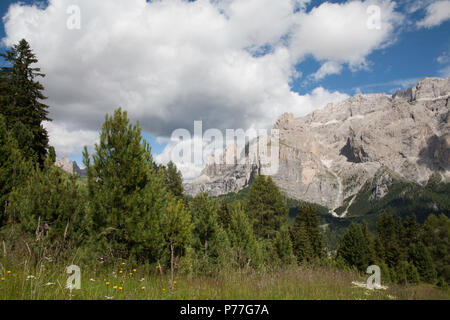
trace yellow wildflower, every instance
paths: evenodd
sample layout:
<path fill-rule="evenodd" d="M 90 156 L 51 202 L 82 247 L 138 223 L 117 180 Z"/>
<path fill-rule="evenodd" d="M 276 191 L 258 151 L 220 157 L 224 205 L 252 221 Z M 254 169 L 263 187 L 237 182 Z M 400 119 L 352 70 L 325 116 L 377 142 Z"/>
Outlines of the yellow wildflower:
<path fill-rule="evenodd" d="M 119 273 L 122 274 L 123 272 L 123 270 L 120 270 Z"/>
<path fill-rule="evenodd" d="M 137 270 L 135 269 L 133 269 L 133 272 L 137 272 Z"/>
<path fill-rule="evenodd" d="M 117 289 L 119 287 L 117 286 L 113 286 L 113 289 Z"/>
<path fill-rule="evenodd" d="M 109 283 L 108 281 L 104 283 L 108 286 L 110 285 L 110 282 Z"/>
<path fill-rule="evenodd" d="M 123 287 L 119 287 L 119 290 L 123 290 Z"/>
<path fill-rule="evenodd" d="M 143 286 L 142 285 L 141 290 L 145 290 L 146 288 L 147 287 Z"/>
<path fill-rule="evenodd" d="M 11 274 L 12 272 L 8 270 L 7 273 L 7 274 Z"/>
<path fill-rule="evenodd" d="M 5 281 L 5 278 L 3 276 L 0 280 L 3 281 Z"/>

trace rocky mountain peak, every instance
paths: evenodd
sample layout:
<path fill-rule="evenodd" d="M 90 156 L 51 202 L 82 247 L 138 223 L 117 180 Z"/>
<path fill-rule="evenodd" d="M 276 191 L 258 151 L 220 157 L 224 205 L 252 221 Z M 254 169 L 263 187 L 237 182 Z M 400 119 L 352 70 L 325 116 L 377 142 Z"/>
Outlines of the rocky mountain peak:
<path fill-rule="evenodd" d="M 426 184 L 432 174 L 439 174 L 445 182 L 450 180 L 450 128 L 448 123 L 450 90 L 450 79 L 424 78 L 410 89 L 398 91 L 392 95 L 384 94 L 359 94 L 342 102 L 332 103 L 303 117 L 296 118 L 291 114 L 283 114 L 275 123 L 274 128 L 280 130 L 279 171 L 272 177 L 281 189 L 291 197 L 327 206 L 333 211 L 357 194 L 365 183 L 381 174 L 382 178 L 373 180 L 380 185 L 374 197 L 383 197 L 390 181 L 386 173 L 386 168 L 396 177 L 419 184 Z M 191 194 L 208 191 L 213 195 L 218 195 L 239 190 L 247 186 L 260 169 L 257 165 L 225 166 L 213 169 L 206 167 L 201 178 L 186 186 L 186 191 Z"/>

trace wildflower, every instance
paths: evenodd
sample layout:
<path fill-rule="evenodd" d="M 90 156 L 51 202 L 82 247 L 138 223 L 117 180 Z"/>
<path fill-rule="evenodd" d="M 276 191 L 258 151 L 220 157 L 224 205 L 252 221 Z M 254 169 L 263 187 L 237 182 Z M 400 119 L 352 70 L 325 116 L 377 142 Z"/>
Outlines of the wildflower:
<path fill-rule="evenodd" d="M 135 269 L 133 269 L 133 272 L 137 272 L 137 270 Z"/>
<path fill-rule="evenodd" d="M 123 274 L 123 270 L 120 270 L 119 273 L 122 274 Z"/>
<path fill-rule="evenodd" d="M 126 265 L 126 263 L 124 262 L 122 262 L 122 265 Z"/>
<path fill-rule="evenodd" d="M 117 289 L 122 290 L 123 290 L 123 287 L 120 287 Z"/>
<path fill-rule="evenodd" d="M 0 280 L 3 281 L 5 281 L 5 278 L 3 276 Z"/>
<path fill-rule="evenodd" d="M 173 284 L 176 284 L 178 282 L 174 281 L 173 280 Z"/>
<path fill-rule="evenodd" d="M 94 281 L 96 280 L 91 278 L 90 281 L 92 282 L 96 282 Z"/>
<path fill-rule="evenodd" d="M 11 274 L 12 272 L 8 270 L 7 273 L 7 274 Z"/>
<path fill-rule="evenodd" d="M 110 284 L 111 283 L 107 281 L 106 283 L 105 281 L 105 285 L 109 286 Z"/>
<path fill-rule="evenodd" d="M 133 276 L 133 273 L 130 272 L 129 275 L 132 276 Z"/>
<path fill-rule="evenodd" d="M 145 278 L 141 278 L 143 279 L 140 279 L 140 283 L 141 282 L 145 281 Z"/>
<path fill-rule="evenodd" d="M 145 286 L 142 286 L 141 289 L 142 290 L 144 291 L 146 288 Z"/>
<path fill-rule="evenodd" d="M 119 287 L 117 286 L 113 286 L 113 289 L 117 289 Z"/>
<path fill-rule="evenodd" d="M 167 289 L 164 288 L 161 290 L 165 291 Z"/>
<path fill-rule="evenodd" d="M 34 275 L 31 275 L 27 276 L 26 280 L 35 279 L 35 276 Z"/>

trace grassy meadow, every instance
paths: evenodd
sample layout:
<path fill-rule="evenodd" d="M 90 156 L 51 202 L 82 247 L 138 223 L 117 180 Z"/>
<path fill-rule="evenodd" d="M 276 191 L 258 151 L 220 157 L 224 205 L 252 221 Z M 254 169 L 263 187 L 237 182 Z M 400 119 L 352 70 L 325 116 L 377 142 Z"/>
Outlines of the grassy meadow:
<path fill-rule="evenodd" d="M 160 300 L 239 300 L 243 299 L 256 300 L 387 300 L 424 299 L 450 299 L 450 291 L 426 284 L 403 286 L 387 284 L 387 290 L 370 290 L 357 287 L 351 283 L 355 281 L 365 283 L 367 277 L 355 271 L 342 271 L 335 268 L 319 267 L 314 268 L 292 267 L 269 271 L 231 271 L 212 276 L 192 276 L 182 275 L 176 276 L 172 284 L 169 270 L 161 270 L 159 266 L 134 266 L 122 261 L 111 267 L 106 267 L 101 264 L 84 269 L 81 264 L 81 289 L 70 291 L 65 288 L 69 275 L 65 273 L 66 266 L 49 261 L 43 262 L 37 266 L 30 266 L 26 260 L 18 264 L 11 264 L 5 259 L 0 259 L 0 300 Z"/>

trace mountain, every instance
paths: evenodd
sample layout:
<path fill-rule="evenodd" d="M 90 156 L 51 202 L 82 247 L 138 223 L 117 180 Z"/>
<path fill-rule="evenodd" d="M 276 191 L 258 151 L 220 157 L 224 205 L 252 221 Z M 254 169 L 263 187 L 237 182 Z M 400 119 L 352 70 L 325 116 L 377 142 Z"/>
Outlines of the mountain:
<path fill-rule="evenodd" d="M 360 94 L 339 103 L 332 103 L 303 117 L 296 118 L 291 114 L 283 114 L 273 127 L 280 130 L 279 171 L 271 177 L 283 191 L 291 198 L 314 203 L 327 207 L 334 216 L 358 215 L 357 208 L 369 211 L 380 203 L 391 203 L 419 193 L 430 202 L 425 205 L 434 210 L 440 210 L 447 205 L 448 195 L 446 187 L 450 179 L 450 127 L 448 121 L 449 115 L 450 79 L 424 78 L 411 88 L 398 91 L 392 95 L 384 94 Z M 223 165 L 208 163 L 200 176 L 185 186 L 186 192 L 191 195 L 208 191 L 213 197 L 241 190 L 249 185 L 262 168 L 259 164 Z M 406 194 L 405 190 L 414 190 L 412 194 Z M 442 191 L 444 202 L 440 201 Z"/>
<path fill-rule="evenodd" d="M 59 167 L 60 168 L 64 171 L 70 174 L 74 173 L 81 177 L 86 177 L 87 175 L 87 170 L 85 169 L 81 169 L 78 165 L 76 161 L 72 162 L 69 158 L 65 157 L 61 158 L 63 159 L 56 159 L 55 166 Z"/>

